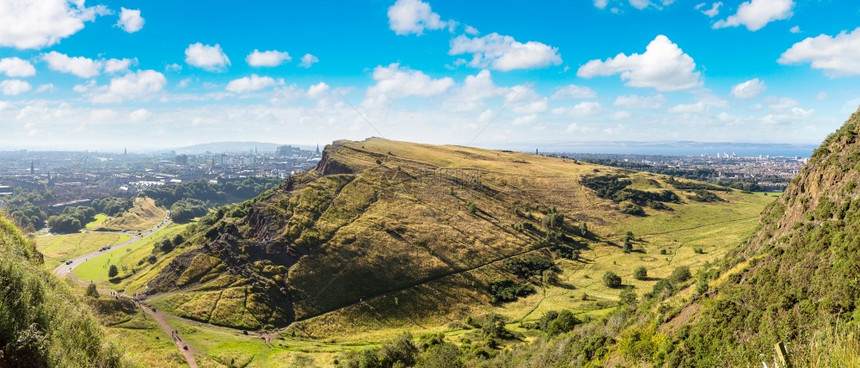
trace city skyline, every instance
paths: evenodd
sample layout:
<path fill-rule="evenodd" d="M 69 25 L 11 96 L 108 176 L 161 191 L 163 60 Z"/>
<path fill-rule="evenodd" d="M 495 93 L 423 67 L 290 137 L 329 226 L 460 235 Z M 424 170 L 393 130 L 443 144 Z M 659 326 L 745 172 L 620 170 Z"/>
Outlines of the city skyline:
<path fill-rule="evenodd" d="M 84 1 L 49 0 L 14 6 L 0 1 L 0 55 L 0 120 L 5 133 L 0 139 L 2 149 L 162 149 L 218 141 L 265 141 L 307 145 L 375 136 L 408 141 L 500 147 L 545 143 L 604 141 L 664 141 L 818 143 L 860 105 L 860 91 L 856 90 L 860 53 L 859 5 L 848 1 L 759 0 L 741 1 L 606 0 L 532 3 L 469 3 L 411 0 L 340 3 L 247 2 L 240 5 L 216 1 L 207 6 L 161 1 Z"/>

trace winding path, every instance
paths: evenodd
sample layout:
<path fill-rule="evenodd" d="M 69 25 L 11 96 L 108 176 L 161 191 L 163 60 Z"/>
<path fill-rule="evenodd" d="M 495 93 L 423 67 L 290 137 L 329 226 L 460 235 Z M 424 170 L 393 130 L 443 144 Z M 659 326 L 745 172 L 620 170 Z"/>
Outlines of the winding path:
<path fill-rule="evenodd" d="M 150 235 L 166 225 L 169 221 L 170 212 L 168 211 L 167 216 L 160 222 L 152 228 L 138 232 L 131 231 L 109 232 L 104 233 L 124 235 L 130 235 L 131 239 L 120 244 L 112 246 L 108 249 L 97 250 L 75 258 L 57 267 L 53 272 L 56 275 L 61 278 L 68 276 L 74 281 L 85 288 L 88 284 L 81 280 L 71 273 L 73 269 L 79 266 L 88 260 L 98 255 L 126 247 Z M 184 342 L 175 330 L 166 322 L 165 315 L 160 313 L 128 295 L 107 289 L 100 289 L 100 292 L 128 299 L 134 301 L 145 313 L 149 315 L 166 334 L 170 336 L 177 348 L 191 368 L 197 368 L 195 354 L 200 354 L 196 349 Z"/>

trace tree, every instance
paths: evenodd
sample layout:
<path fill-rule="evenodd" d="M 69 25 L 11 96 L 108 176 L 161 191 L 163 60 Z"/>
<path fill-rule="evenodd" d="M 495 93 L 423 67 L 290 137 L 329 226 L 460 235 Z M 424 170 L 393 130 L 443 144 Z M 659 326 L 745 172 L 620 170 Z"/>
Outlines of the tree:
<path fill-rule="evenodd" d="M 182 234 L 178 234 L 173 238 L 172 243 L 174 247 L 181 245 L 184 241 L 185 240 Z"/>
<path fill-rule="evenodd" d="M 94 298 L 98 298 L 100 296 L 98 291 L 96 285 L 92 283 L 90 283 L 87 287 L 86 292 L 86 296 Z"/>
<path fill-rule="evenodd" d="M 647 270 L 644 266 L 640 266 L 634 270 L 634 278 L 638 280 L 646 280 L 648 276 L 647 275 Z"/>
<path fill-rule="evenodd" d="M 415 360 L 418 350 L 412 342 L 412 334 L 405 333 L 397 336 L 381 346 L 378 354 L 381 365 L 385 367 L 389 367 L 399 365 L 406 367 L 411 367 L 415 365 Z"/>
<path fill-rule="evenodd" d="M 115 266 L 117 265 L 112 265 L 109 267 L 108 276 L 111 278 L 116 277 L 118 274 L 118 268 Z"/>
<path fill-rule="evenodd" d="M 692 276 L 689 267 L 685 266 L 680 266 L 675 268 L 672 274 L 669 279 L 672 283 L 677 284 L 689 280 Z"/>
<path fill-rule="evenodd" d="M 630 253 L 632 250 L 632 243 L 629 237 L 626 237 L 623 244 L 623 249 L 624 253 Z"/>
<path fill-rule="evenodd" d="M 604 273 L 602 280 L 605 286 L 612 288 L 616 288 L 621 286 L 622 282 L 621 277 L 610 271 Z"/>
<path fill-rule="evenodd" d="M 460 352 L 456 345 L 449 343 L 444 343 L 430 347 L 424 355 L 422 360 L 417 367 L 424 368 L 463 368 L 464 364 L 460 359 Z"/>
<path fill-rule="evenodd" d="M 551 335 L 555 335 L 566 332 L 571 331 L 580 321 L 568 310 L 562 310 L 554 320 L 548 324 L 547 328 L 547 332 Z"/>

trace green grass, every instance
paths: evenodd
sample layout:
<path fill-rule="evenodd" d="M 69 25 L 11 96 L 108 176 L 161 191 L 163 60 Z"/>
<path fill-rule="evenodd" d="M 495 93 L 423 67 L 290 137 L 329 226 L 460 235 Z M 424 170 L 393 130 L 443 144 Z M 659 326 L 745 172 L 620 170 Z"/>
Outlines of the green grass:
<path fill-rule="evenodd" d="M 86 224 L 85 228 L 88 230 L 93 230 L 101 227 L 102 224 L 110 218 L 107 215 L 103 214 L 96 214 L 94 220 Z"/>
<path fill-rule="evenodd" d="M 121 215 L 117 217 L 110 218 L 104 221 L 99 228 L 106 230 L 145 230 L 153 227 L 166 217 L 167 213 L 165 209 L 156 206 L 154 200 L 147 198 L 136 198 L 133 207 Z"/>
<path fill-rule="evenodd" d="M 45 267 L 52 270 L 65 261 L 96 250 L 107 245 L 113 245 L 120 244 L 132 238 L 127 235 L 102 233 L 96 232 L 80 233 L 43 236 L 35 238 L 37 249 L 45 255 Z"/>
<path fill-rule="evenodd" d="M 138 263 L 151 255 L 154 244 L 165 238 L 170 238 L 183 231 L 187 225 L 177 225 L 171 223 L 152 234 L 126 247 L 119 249 L 113 249 L 92 258 L 83 263 L 72 271 L 75 276 L 86 282 L 92 282 L 118 290 L 124 290 L 126 285 L 134 280 L 126 278 L 150 265 L 145 260 L 142 266 Z M 110 265 L 116 265 L 119 270 L 120 283 L 109 282 L 108 271 Z"/>

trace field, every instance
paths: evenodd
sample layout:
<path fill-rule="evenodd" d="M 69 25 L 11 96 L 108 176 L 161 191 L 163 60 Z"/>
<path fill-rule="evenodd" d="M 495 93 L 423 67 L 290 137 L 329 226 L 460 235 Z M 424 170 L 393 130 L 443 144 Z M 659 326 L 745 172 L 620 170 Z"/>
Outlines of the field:
<path fill-rule="evenodd" d="M 122 243 L 131 239 L 128 235 L 94 232 L 88 232 L 84 233 L 64 234 L 41 236 L 35 238 L 37 249 L 45 255 L 45 267 L 52 270 L 66 260 L 91 252 L 107 245 L 114 245 Z"/>
<path fill-rule="evenodd" d="M 120 215 L 122 216 L 108 218 L 95 228 L 103 230 L 119 231 L 126 230 L 145 230 L 151 228 L 157 224 L 167 216 L 166 210 L 155 205 L 154 200 L 147 198 L 135 198 L 134 207 Z"/>
<path fill-rule="evenodd" d="M 155 244 L 166 238 L 171 238 L 184 230 L 187 225 L 177 225 L 172 223 L 152 234 L 124 248 L 109 251 L 94 257 L 73 270 L 73 275 L 86 282 L 92 281 L 103 287 L 109 287 L 119 291 L 126 291 L 124 287 L 134 280 L 130 276 L 142 270 L 146 271 L 150 265 L 146 260 L 151 254 Z M 109 282 L 108 271 L 110 265 L 117 265 L 119 273 L 116 279 Z M 96 246 L 96 250 L 102 246 Z"/>

